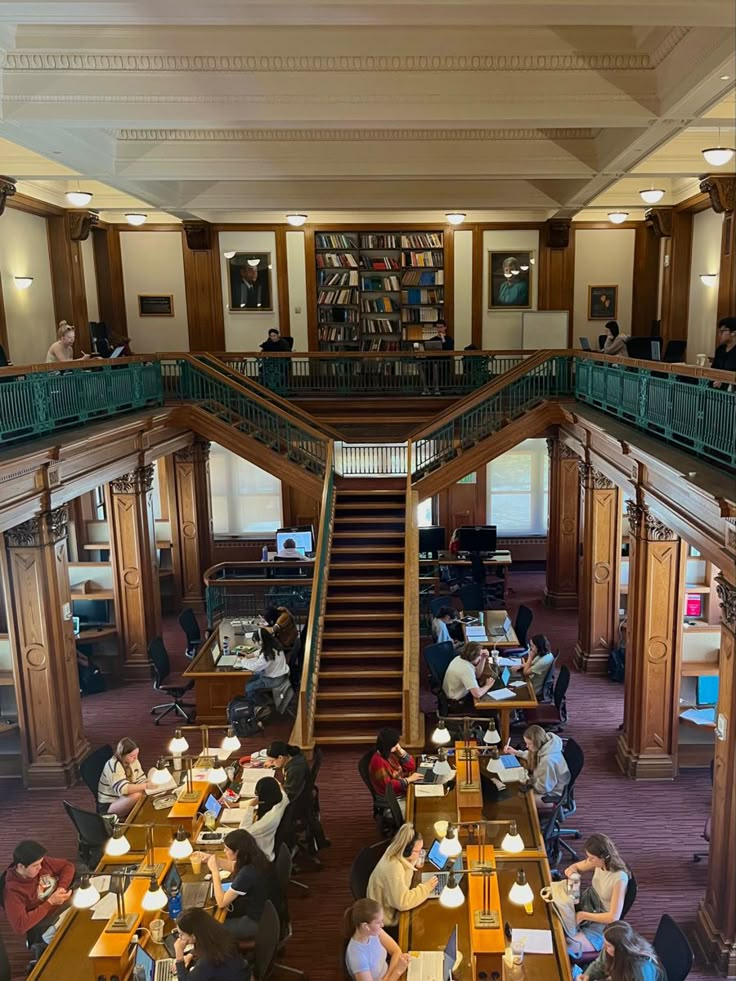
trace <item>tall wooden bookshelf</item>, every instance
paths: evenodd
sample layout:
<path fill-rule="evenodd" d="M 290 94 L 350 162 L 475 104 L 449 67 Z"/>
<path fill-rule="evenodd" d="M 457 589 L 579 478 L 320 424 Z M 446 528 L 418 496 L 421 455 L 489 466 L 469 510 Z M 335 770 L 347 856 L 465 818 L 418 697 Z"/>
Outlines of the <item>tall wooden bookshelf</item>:
<path fill-rule="evenodd" d="M 423 340 L 434 335 L 437 323 L 445 321 L 445 233 L 441 230 L 357 230 L 315 231 L 316 297 L 318 341 L 321 350 L 400 350 L 403 342 Z"/>

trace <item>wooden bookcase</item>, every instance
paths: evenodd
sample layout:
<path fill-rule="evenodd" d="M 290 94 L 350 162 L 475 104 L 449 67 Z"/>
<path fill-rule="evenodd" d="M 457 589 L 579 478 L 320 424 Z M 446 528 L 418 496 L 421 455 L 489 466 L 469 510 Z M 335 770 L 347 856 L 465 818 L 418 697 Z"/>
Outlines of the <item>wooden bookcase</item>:
<path fill-rule="evenodd" d="M 419 341 L 435 335 L 437 322 L 446 322 L 445 257 L 446 232 L 441 229 L 411 229 L 375 230 L 361 229 L 314 230 L 314 239 L 317 336 L 320 350 L 399 350 L 405 342 Z"/>
<path fill-rule="evenodd" d="M 17 699 L 9 636 L 5 634 L 0 634 L 0 778 L 16 777 L 22 774 L 22 757 Z"/>

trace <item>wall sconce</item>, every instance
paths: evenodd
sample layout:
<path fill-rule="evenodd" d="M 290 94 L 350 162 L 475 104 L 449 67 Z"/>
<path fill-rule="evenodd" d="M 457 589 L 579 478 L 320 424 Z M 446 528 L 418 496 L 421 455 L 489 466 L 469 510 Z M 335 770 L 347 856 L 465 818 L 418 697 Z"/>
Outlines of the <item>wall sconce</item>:
<path fill-rule="evenodd" d="M 228 260 L 232 258 L 236 255 L 236 250 L 229 250 L 224 252 L 223 251 L 223 256 Z"/>
<path fill-rule="evenodd" d="M 28 289 L 32 285 L 33 281 L 33 277 L 14 276 L 14 279 L 16 288 L 22 290 Z"/>
<path fill-rule="evenodd" d="M 714 287 L 716 285 L 718 276 L 716 273 L 709 273 L 705 274 L 700 274 L 700 279 L 703 284 L 704 285 L 710 288 Z"/>

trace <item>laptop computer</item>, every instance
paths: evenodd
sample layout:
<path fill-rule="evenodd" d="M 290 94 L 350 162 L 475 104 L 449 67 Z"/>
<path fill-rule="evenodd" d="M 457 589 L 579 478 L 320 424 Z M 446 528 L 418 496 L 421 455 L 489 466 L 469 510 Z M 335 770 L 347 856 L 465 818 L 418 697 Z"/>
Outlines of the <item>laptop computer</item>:
<path fill-rule="evenodd" d="M 136 945 L 134 968 L 143 968 L 145 981 L 176 981 L 176 974 L 175 961 L 172 957 L 156 961 L 140 944 Z"/>
<path fill-rule="evenodd" d="M 430 951 L 410 952 L 411 957 L 407 974 L 407 981 L 451 981 L 453 971 L 457 958 L 457 927 L 454 927 L 444 951 Z"/>
<path fill-rule="evenodd" d="M 492 637 L 496 637 L 507 636 L 512 627 L 512 620 L 507 616 L 501 626 L 496 627 L 492 627 L 490 633 Z"/>
<path fill-rule="evenodd" d="M 123 351 L 124 351 L 125 347 L 124 345 L 120 345 L 113 350 L 110 354 L 109 358 L 117 358 L 121 356 Z"/>
<path fill-rule="evenodd" d="M 580 345 L 582 350 L 587 351 L 592 351 L 591 346 L 588 338 L 584 336 L 580 336 L 579 339 Z"/>

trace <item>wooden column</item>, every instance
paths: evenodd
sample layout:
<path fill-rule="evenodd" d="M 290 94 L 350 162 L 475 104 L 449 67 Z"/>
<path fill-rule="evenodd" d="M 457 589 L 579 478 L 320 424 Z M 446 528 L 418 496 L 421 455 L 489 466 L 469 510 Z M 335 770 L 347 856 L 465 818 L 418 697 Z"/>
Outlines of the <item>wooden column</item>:
<path fill-rule="evenodd" d="M 607 478 L 588 464 L 580 463 L 579 472 L 582 485 L 581 512 L 581 530 L 582 552 L 579 570 L 579 638 L 576 646 L 574 662 L 578 670 L 598 674 L 606 674 L 609 650 L 618 643 L 619 627 L 619 573 L 621 546 L 622 496 L 620 490 Z"/>
<path fill-rule="evenodd" d="M 7 531 L 5 536 L 10 638 L 15 660 L 15 673 L 23 751 L 25 785 L 30 788 L 68 787 L 77 781 L 78 765 L 90 750 L 83 728 L 75 645 L 73 637 L 66 543 L 67 516 L 65 507 L 41 514 Z"/>
<path fill-rule="evenodd" d="M 166 466 L 169 500 L 169 517 L 172 533 L 172 547 L 175 577 L 180 585 L 182 606 L 190 606 L 199 611 L 204 610 L 204 596 L 203 573 L 212 563 L 212 526 L 209 463 L 210 442 L 196 438 L 193 443 L 172 455 Z"/>
<path fill-rule="evenodd" d="M 649 336 L 653 334 L 653 323 L 657 318 L 659 290 L 659 273 L 660 239 L 650 223 L 640 222 L 636 224 L 635 235 L 632 311 L 632 336 Z"/>
<path fill-rule="evenodd" d="M 127 674 L 133 676 L 148 675 L 147 649 L 149 642 L 161 633 L 161 606 L 152 499 L 153 465 L 145 465 L 112 481 L 108 486 L 107 508 L 118 617 Z"/>
<path fill-rule="evenodd" d="M 706 895 L 697 912 L 695 933 L 697 941 L 708 961 L 716 967 L 718 974 L 730 979 L 736 978 L 736 890 L 734 886 L 734 857 L 736 850 L 736 585 L 719 576 L 717 589 L 722 611 L 720 656 L 719 661 L 719 697 L 717 711 L 719 726 L 715 743 L 710 849 Z"/>
<path fill-rule="evenodd" d="M 629 500 L 627 506 L 630 528 L 630 565 L 627 624 L 624 728 L 618 742 L 616 758 L 623 772 L 634 779 L 672 779 L 677 772 L 678 716 L 686 550 L 678 536 L 667 527 L 645 506 Z"/>
<path fill-rule="evenodd" d="M 664 345 L 671 339 L 687 339 L 688 333 L 689 288 L 692 244 L 693 214 L 688 211 L 678 211 L 672 210 L 668 219 L 668 228 L 670 235 L 665 254 L 666 266 L 663 271 L 661 321 L 661 332 Z M 666 209 L 656 209 L 662 213 Z"/>
<path fill-rule="evenodd" d="M 88 330 L 88 315 L 81 242 L 88 238 L 92 227 L 100 221 L 96 213 L 88 211 L 71 211 L 64 214 L 47 218 L 47 230 L 51 263 L 52 287 L 56 322 L 64 319 L 76 326 L 75 357 L 80 356 L 82 352 L 89 353 L 90 341 Z"/>
<path fill-rule="evenodd" d="M 736 315 L 736 220 L 734 216 L 736 205 L 736 177 L 728 175 L 709 175 L 701 180 L 700 190 L 708 194 L 712 209 L 719 214 L 723 214 L 722 238 L 719 271 L 717 310 L 717 320 L 723 317 Z"/>
<path fill-rule="evenodd" d="M 113 224 L 108 226 L 92 228 L 92 237 L 97 284 L 99 319 L 106 324 L 111 338 L 121 338 L 127 336 L 127 322 L 121 252 L 120 233 L 118 227 Z"/>
<path fill-rule="evenodd" d="M 580 517 L 579 457 L 568 447 L 556 438 L 547 440 L 550 462 L 549 489 L 549 525 L 546 567 L 545 605 L 560 608 L 578 608 L 579 545 Z"/>
<path fill-rule="evenodd" d="M 220 265 L 220 255 L 218 245 L 219 237 L 208 222 L 190 222 L 182 224 L 182 242 L 190 351 L 225 351 L 225 343 Z"/>

